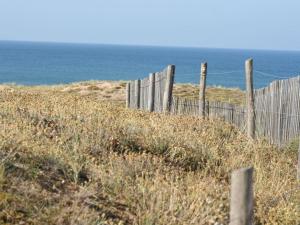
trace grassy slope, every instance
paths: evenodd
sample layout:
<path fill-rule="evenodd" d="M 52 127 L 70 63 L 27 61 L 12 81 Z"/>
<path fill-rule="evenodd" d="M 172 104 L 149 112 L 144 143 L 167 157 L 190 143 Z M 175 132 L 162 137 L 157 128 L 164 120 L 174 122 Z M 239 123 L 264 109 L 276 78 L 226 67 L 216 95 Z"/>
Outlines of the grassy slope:
<path fill-rule="evenodd" d="M 9 85 L 5 86 L 0 86 L 0 90 L 5 88 L 6 89 L 14 89 L 36 91 L 43 91 L 48 90 L 57 91 L 61 91 L 69 93 L 77 93 L 83 96 L 95 97 L 100 100 L 125 101 L 125 89 L 126 83 L 121 81 L 122 82 L 102 81 L 89 81 L 83 82 L 70 84 L 66 85 L 46 86 L 33 86 L 35 87 Z M 244 104 L 245 97 L 244 92 L 239 89 L 235 88 L 208 87 L 206 92 L 206 96 L 209 101 L 216 101 L 227 102 L 240 105 Z M 175 84 L 174 91 L 174 96 L 179 96 L 185 98 L 199 98 L 199 88 L 197 85 L 189 84 Z"/>
<path fill-rule="evenodd" d="M 245 99 L 244 92 L 239 89 L 235 88 L 228 88 L 212 87 L 208 87 L 206 92 L 206 96 L 209 101 L 213 101 L 228 102 L 233 104 L 242 105 L 244 104 Z M 174 94 L 181 97 L 188 98 L 194 98 L 198 99 L 199 97 L 199 86 L 191 84 L 176 84 L 174 90 Z"/>
<path fill-rule="evenodd" d="M 95 92 L 82 94 L 77 91 L 63 91 L 66 87 L 36 87 L 28 88 L 6 87 L 0 93 L 0 223 L 14 224 L 23 221 L 27 224 L 183 224 L 213 224 L 217 221 L 222 224 L 228 224 L 230 173 L 233 169 L 251 165 L 255 166 L 255 224 L 296 224 L 297 215 L 297 198 L 300 193 L 293 190 L 298 186 L 295 178 L 296 153 L 292 151 L 282 152 L 262 141 L 250 143 L 247 138 L 232 126 L 219 121 L 202 121 L 196 117 L 167 116 L 127 110 L 121 106 L 98 100 L 102 98 Z"/>

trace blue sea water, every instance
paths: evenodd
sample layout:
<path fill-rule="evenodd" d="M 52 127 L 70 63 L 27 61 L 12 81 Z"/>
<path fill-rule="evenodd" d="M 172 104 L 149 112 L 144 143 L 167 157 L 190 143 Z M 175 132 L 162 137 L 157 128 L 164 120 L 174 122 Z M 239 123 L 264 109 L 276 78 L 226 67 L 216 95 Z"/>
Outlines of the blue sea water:
<path fill-rule="evenodd" d="M 251 56 L 254 60 L 254 82 L 256 89 L 267 85 L 273 80 L 283 78 L 292 77 L 300 74 L 300 52 L 294 51 L 237 50 L 225 49 L 191 48 L 163 47 L 128 46 L 110 45 L 77 44 L 18 42 L 0 41 L 0 83 L 13 83 L 29 85 L 46 84 L 56 84 L 67 83 L 86 80 L 132 80 L 145 77 L 151 72 L 160 71 L 169 64 L 176 64 L 176 73 L 175 80 L 179 83 L 199 83 L 200 62 L 208 61 L 208 72 L 207 79 L 208 85 L 219 85 L 227 87 L 237 87 L 244 89 L 245 85 L 244 70 L 244 61 Z"/>

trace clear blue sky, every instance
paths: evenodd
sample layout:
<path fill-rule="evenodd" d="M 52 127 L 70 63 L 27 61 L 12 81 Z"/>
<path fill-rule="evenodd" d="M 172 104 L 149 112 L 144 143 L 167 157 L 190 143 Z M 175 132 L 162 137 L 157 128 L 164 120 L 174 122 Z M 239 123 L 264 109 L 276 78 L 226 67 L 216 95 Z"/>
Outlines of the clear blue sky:
<path fill-rule="evenodd" d="M 276 49 L 300 50 L 300 0 L 184 0 L 0 0 L 0 40 L 17 40 L 40 41 L 71 42 L 149 45 L 188 46 L 225 48 Z"/>

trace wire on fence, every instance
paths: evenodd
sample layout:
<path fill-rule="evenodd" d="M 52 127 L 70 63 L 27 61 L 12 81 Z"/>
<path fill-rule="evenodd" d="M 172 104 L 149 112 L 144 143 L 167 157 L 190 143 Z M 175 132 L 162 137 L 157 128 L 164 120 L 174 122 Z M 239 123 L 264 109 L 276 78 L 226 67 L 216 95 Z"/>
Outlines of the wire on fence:
<path fill-rule="evenodd" d="M 299 77 L 286 80 L 272 82 L 268 87 L 259 89 L 255 91 L 255 108 L 253 109 L 256 115 L 255 121 L 259 127 L 255 131 L 261 135 L 270 137 L 271 142 L 276 144 L 272 141 L 279 142 L 280 145 L 294 137 L 300 132 L 300 115 L 298 111 L 299 107 L 299 87 L 300 75 Z M 220 117 L 229 122 L 236 124 L 240 129 L 245 127 L 246 115 L 248 111 L 246 106 L 235 105 L 231 103 L 214 102 L 210 102 L 206 107 L 206 117 Z M 200 104 L 198 99 L 191 99 L 178 97 L 174 97 L 171 105 L 173 114 L 200 115 L 199 111 Z M 166 71 L 156 73 L 154 99 L 154 111 L 161 112 L 163 107 L 163 101 L 165 89 Z M 141 81 L 141 108 L 147 108 L 147 88 L 150 87 L 148 78 L 147 77 Z M 284 78 L 289 78 L 257 70 L 252 70 L 261 77 Z M 242 70 L 234 70 L 230 71 L 210 72 L 207 74 L 216 75 L 245 72 Z M 133 103 L 129 105 L 134 108 L 137 100 L 135 90 L 133 85 L 130 95 L 132 102 Z"/>
<path fill-rule="evenodd" d="M 277 75 L 272 74 L 257 70 L 254 70 L 254 72 L 258 73 L 262 76 L 269 77 L 271 77 L 279 79 L 288 79 L 292 77 L 285 77 Z"/>
<path fill-rule="evenodd" d="M 283 113 L 271 111 L 258 109 L 256 107 L 255 111 L 258 112 L 260 112 L 268 114 L 273 114 L 284 115 L 288 117 L 300 117 L 300 114 L 293 114 Z"/>
<path fill-rule="evenodd" d="M 241 70 L 234 70 L 232 71 L 215 72 L 208 72 L 208 75 L 221 75 L 233 73 L 242 73 L 245 71 Z M 185 73 L 187 72 L 181 72 L 181 74 L 190 75 L 194 75 L 199 73 L 197 72 L 191 72 Z"/>

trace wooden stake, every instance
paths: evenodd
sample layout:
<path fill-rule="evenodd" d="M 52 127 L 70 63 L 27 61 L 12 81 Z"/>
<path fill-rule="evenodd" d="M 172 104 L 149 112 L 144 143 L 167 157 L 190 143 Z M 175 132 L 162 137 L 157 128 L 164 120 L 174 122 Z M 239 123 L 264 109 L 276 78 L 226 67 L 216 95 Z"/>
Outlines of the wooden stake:
<path fill-rule="evenodd" d="M 253 217 L 253 183 L 252 185 L 253 167 L 248 167 L 250 168 L 245 168 L 237 170 L 232 173 L 231 180 L 231 192 L 230 213 L 230 225 L 251 225 Z"/>
<path fill-rule="evenodd" d="M 152 112 L 154 111 L 154 107 L 155 91 L 155 73 L 151 73 L 149 76 L 149 86 L 148 103 L 148 109 L 151 113 Z"/>
<path fill-rule="evenodd" d="M 253 59 L 247 59 L 245 63 L 246 84 L 246 89 L 247 113 L 247 133 L 248 137 L 254 139 L 255 137 L 255 120 L 254 101 L 253 81 Z"/>
<path fill-rule="evenodd" d="M 135 97 L 136 105 L 136 109 L 139 109 L 140 107 L 140 98 L 141 80 L 135 80 Z"/>
<path fill-rule="evenodd" d="M 171 109 L 171 104 L 172 98 L 173 86 L 174 82 L 175 66 L 173 65 L 169 65 L 167 68 L 167 76 L 166 83 L 163 100 L 163 112 L 166 113 L 168 112 L 169 113 Z"/>
<path fill-rule="evenodd" d="M 129 81 L 126 85 L 126 108 L 130 108 L 130 83 Z"/>
<path fill-rule="evenodd" d="M 199 101 L 199 105 L 200 115 L 203 119 L 205 116 L 205 93 L 206 85 L 207 67 L 207 63 L 202 63 L 201 66 L 201 73 L 200 84 Z"/>

